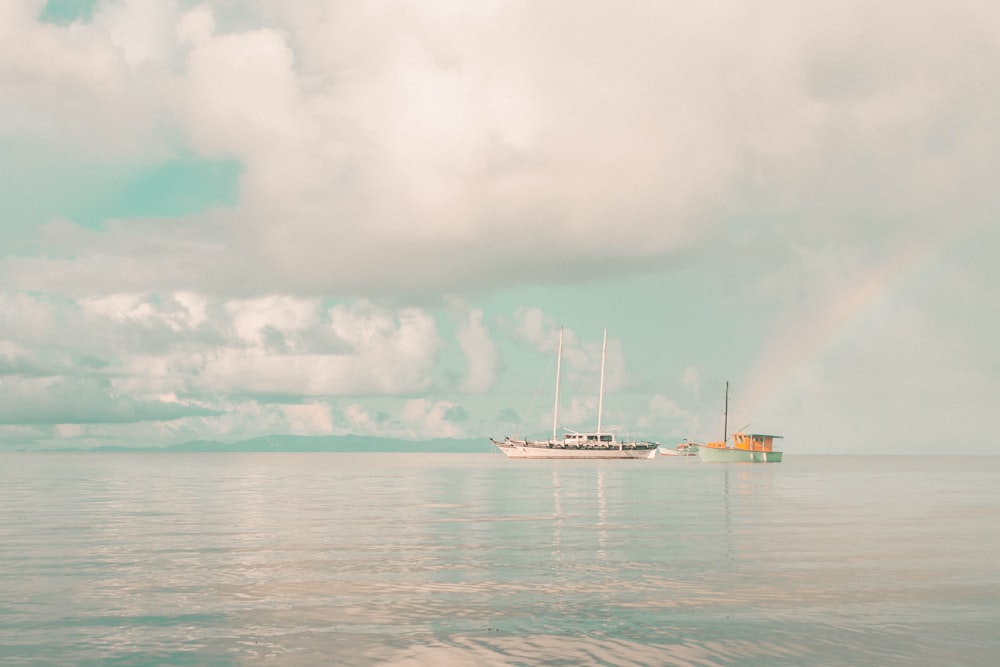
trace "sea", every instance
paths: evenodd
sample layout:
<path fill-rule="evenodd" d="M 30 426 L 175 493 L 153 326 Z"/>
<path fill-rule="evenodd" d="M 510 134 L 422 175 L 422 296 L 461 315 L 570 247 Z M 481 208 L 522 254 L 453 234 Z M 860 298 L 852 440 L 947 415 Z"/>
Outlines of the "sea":
<path fill-rule="evenodd" d="M 705 464 L 691 458 L 613 461 L 510 461 L 498 453 L 174 453 L 148 452 L 0 453 L 0 665 L 577 665 L 780 666 L 785 665 L 994 666 L 1000 661 L 1000 457 L 787 455 L 781 464 Z"/>

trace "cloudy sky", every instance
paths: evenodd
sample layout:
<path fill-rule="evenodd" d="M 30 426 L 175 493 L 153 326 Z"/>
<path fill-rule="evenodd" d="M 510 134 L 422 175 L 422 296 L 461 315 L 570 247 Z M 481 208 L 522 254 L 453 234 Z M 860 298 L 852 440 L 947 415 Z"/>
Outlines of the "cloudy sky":
<path fill-rule="evenodd" d="M 0 20 L 0 449 L 169 444 L 203 438 L 231 441 L 274 433 L 379 435 L 408 438 L 543 435 L 551 431 L 555 348 L 560 326 L 565 328 L 560 424 L 577 430 L 595 427 L 602 330 L 609 329 L 604 425 L 659 442 L 719 437 L 725 381 L 732 383 L 730 426 L 785 435 L 788 453 L 988 452 L 1000 388 L 1000 186 L 1000 4 L 970 0 L 809 3 L 777 1 L 366 2 L 322 0 L 3 0 Z"/>

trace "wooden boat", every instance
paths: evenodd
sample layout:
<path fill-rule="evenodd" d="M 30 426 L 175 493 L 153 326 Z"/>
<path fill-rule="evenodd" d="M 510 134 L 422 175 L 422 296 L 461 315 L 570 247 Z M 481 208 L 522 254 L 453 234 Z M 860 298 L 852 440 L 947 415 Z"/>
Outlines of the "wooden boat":
<path fill-rule="evenodd" d="M 736 433 L 732 435 L 733 443 L 731 447 L 725 442 L 716 442 L 696 445 L 699 458 L 704 462 L 781 462 L 783 452 L 774 449 L 773 441 L 782 437 L 773 435 Z"/>
<path fill-rule="evenodd" d="M 728 414 L 729 382 L 726 386 L 724 433 L 722 441 L 710 442 L 706 444 L 694 443 L 699 457 L 704 462 L 755 462 L 772 463 L 781 462 L 783 452 L 775 449 L 774 441 L 782 436 L 762 434 L 747 434 L 739 432 L 733 434 L 731 445 L 727 434 L 728 426 Z"/>

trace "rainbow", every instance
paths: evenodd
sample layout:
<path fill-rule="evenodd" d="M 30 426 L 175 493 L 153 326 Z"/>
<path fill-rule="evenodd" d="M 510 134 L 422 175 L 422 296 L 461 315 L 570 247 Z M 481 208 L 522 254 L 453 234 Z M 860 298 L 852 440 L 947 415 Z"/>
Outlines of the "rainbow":
<path fill-rule="evenodd" d="M 931 238 L 914 240 L 902 247 L 884 263 L 842 291 L 820 311 L 804 318 L 798 324 L 788 327 L 783 335 L 775 338 L 758 361 L 743 390 L 742 411 L 751 414 L 783 385 L 790 381 L 796 371 L 838 340 L 849 327 L 869 312 L 897 286 L 924 264 L 936 246 Z"/>

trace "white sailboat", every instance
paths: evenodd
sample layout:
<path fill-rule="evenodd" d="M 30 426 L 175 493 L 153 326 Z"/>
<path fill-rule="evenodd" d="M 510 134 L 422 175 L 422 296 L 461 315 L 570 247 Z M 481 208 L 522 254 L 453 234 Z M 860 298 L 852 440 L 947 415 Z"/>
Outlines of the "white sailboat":
<path fill-rule="evenodd" d="M 658 447 L 657 443 L 638 441 L 623 442 L 618 440 L 614 432 L 605 432 L 602 428 L 602 419 L 604 384 L 604 377 L 607 337 L 605 328 L 602 349 L 601 377 L 597 431 L 582 433 L 567 430 L 561 440 L 557 437 L 558 423 L 559 391 L 563 334 L 560 328 L 556 376 L 555 401 L 552 438 L 548 440 L 531 440 L 506 437 L 502 442 L 491 438 L 492 443 L 509 458 L 554 459 L 650 459 L 655 458 Z"/>

